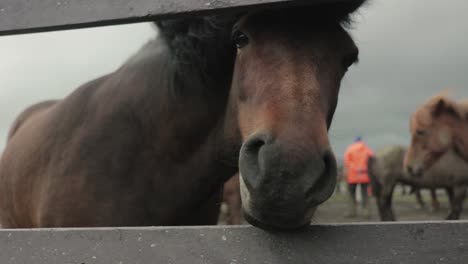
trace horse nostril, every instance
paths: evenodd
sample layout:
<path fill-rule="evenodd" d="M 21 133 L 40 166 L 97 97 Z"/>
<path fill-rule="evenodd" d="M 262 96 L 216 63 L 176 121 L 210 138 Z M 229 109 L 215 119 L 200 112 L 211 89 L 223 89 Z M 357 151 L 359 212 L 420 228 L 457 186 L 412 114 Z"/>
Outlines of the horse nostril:
<path fill-rule="evenodd" d="M 406 168 L 406 172 L 407 171 L 409 175 L 413 176 L 417 176 L 418 172 L 417 174 L 417 170 L 416 170 L 411 166 L 407 166 Z"/>
<path fill-rule="evenodd" d="M 337 169 L 336 162 L 335 158 L 332 152 L 328 151 L 324 154 L 323 159 L 323 161 L 324 167 L 319 179 L 318 180 L 315 184 L 317 186 L 314 188 L 325 188 L 329 183 L 329 179 L 332 178 L 336 178 Z"/>
<path fill-rule="evenodd" d="M 266 134 L 255 134 L 247 139 L 243 145 L 241 149 L 240 158 L 239 163 L 240 161 L 240 172 L 247 185 L 251 186 L 254 185 L 257 180 L 256 176 L 260 174 L 261 169 L 260 152 L 262 148 L 272 142 L 272 137 Z"/>
<path fill-rule="evenodd" d="M 321 204 L 329 198 L 333 192 L 336 185 L 336 180 L 337 168 L 336 161 L 335 157 L 331 151 L 327 151 L 322 157 L 323 167 L 319 174 L 316 174 L 315 181 L 308 191 L 306 192 L 306 196 L 311 199 L 312 204 L 317 205 Z"/>
<path fill-rule="evenodd" d="M 414 172 L 411 166 L 407 166 L 407 171 L 410 175 L 414 175 Z"/>
<path fill-rule="evenodd" d="M 323 158 L 324 166 L 324 170 L 322 176 L 326 176 L 324 177 L 336 175 L 337 171 L 336 161 L 334 156 L 332 152 L 328 151 L 327 151 L 324 156 Z"/>
<path fill-rule="evenodd" d="M 244 150 L 246 153 L 247 154 L 254 155 L 258 155 L 258 153 L 262 146 L 266 144 L 266 136 L 262 135 L 257 135 L 248 139 L 244 144 Z"/>
<path fill-rule="evenodd" d="M 407 168 L 406 168 L 409 175 L 415 177 L 420 177 L 422 174 L 422 172 L 420 168 L 418 167 L 415 168 L 411 166 L 407 166 Z"/>

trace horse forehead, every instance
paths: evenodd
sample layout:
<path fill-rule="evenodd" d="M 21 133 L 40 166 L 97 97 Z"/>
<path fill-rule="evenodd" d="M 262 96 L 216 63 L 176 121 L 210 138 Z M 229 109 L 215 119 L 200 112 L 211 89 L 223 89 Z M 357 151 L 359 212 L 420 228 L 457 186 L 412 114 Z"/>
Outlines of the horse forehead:
<path fill-rule="evenodd" d="M 431 124 L 431 117 L 430 110 L 426 108 L 428 107 L 422 106 L 424 107 L 419 108 L 414 114 L 411 119 L 411 125 L 412 129 L 421 128 L 428 126 Z"/>

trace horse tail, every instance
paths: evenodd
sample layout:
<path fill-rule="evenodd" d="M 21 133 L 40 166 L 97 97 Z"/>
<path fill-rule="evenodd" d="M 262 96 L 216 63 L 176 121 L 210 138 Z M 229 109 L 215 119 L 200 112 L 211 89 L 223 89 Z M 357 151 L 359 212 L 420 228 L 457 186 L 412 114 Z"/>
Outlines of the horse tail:
<path fill-rule="evenodd" d="M 39 111 L 43 110 L 55 104 L 58 100 L 46 100 L 48 101 L 43 101 L 32 105 L 27 108 L 20 113 L 13 123 L 13 125 L 11 126 L 7 136 L 7 143 L 13 137 L 16 132 L 26 120 L 27 120 L 33 115 Z"/>
<path fill-rule="evenodd" d="M 376 165 L 376 159 L 374 156 L 370 156 L 368 160 L 368 173 L 370 180 L 371 186 L 375 197 L 379 197 L 380 194 L 382 190 L 382 186 L 378 179 L 376 174 L 377 170 Z"/>

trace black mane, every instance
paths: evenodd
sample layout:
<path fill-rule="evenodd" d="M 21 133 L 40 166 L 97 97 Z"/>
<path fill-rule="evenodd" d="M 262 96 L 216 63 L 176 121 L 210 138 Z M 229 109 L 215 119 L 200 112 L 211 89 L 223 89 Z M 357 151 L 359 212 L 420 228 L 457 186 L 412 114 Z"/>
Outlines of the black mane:
<path fill-rule="evenodd" d="M 198 74 L 202 79 L 203 84 L 208 88 L 219 85 L 219 83 L 226 83 L 227 89 L 229 86 L 234 65 L 235 47 L 231 40 L 231 30 L 238 17 L 237 15 L 231 15 L 229 16 L 210 16 L 187 18 L 174 19 L 155 22 L 158 28 L 160 36 L 167 44 L 171 53 L 171 66 L 178 71 L 175 77 L 175 82 L 181 81 L 187 79 L 187 75 Z M 177 90 L 177 84 L 173 87 Z"/>

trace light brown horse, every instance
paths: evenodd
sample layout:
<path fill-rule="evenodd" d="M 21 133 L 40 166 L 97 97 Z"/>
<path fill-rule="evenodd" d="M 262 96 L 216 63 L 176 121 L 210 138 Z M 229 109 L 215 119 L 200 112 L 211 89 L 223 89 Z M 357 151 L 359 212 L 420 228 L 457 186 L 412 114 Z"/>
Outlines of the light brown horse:
<path fill-rule="evenodd" d="M 468 163 L 461 159 L 451 150 L 442 156 L 430 169 L 426 171 L 419 177 L 415 177 L 405 172 L 403 165 L 403 161 L 407 148 L 399 145 L 388 145 L 377 152 L 374 157 L 369 160 L 369 173 L 371 180 L 372 187 L 374 191 L 380 216 L 383 221 L 394 221 L 395 219 L 392 207 L 392 198 L 394 187 L 398 182 L 408 184 L 417 188 L 430 188 L 428 189 L 442 188 L 446 189 L 450 200 L 450 212 L 446 219 L 458 219 L 463 207 L 463 203 L 468 185 Z"/>
<path fill-rule="evenodd" d="M 249 222 L 259 227 L 285 229 L 298 228 L 308 225 L 317 207 L 331 196 L 336 183 L 336 165 L 327 134 L 336 107 L 340 83 L 348 68 L 358 59 L 358 49 L 344 27 L 350 15 L 364 0 L 298 7 L 284 10 L 268 10 L 251 14 L 185 18 L 158 22 L 159 35 L 116 71 L 85 84 L 66 97 L 30 115 L 12 133 L 0 162 L 0 222 L 5 227 L 52 227 L 197 225 L 217 223 L 223 183 L 239 170 L 244 215 Z"/>
<path fill-rule="evenodd" d="M 41 113 L 41 111 L 46 110 L 51 106 L 58 102 L 57 100 L 48 100 L 46 101 L 40 102 L 36 104 L 32 105 L 22 112 L 15 120 L 9 131 L 7 138 L 7 142 L 11 139 L 18 129 L 18 128 L 22 126 L 22 124 L 33 116 Z"/>
<path fill-rule="evenodd" d="M 468 162 L 468 100 L 457 102 L 449 98 L 444 93 L 431 98 L 425 103 L 417 108 L 410 120 L 410 129 L 412 137 L 410 147 L 405 158 L 405 167 L 410 174 L 417 175 L 428 169 L 445 153 L 450 150 L 453 150 L 463 159 Z"/>

